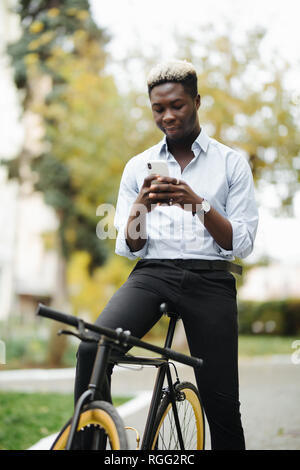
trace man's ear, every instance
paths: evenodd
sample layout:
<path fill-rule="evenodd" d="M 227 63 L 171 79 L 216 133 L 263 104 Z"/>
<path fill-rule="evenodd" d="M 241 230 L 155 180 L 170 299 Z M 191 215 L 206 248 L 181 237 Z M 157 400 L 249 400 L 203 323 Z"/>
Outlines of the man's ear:
<path fill-rule="evenodd" d="M 200 108 L 201 104 L 201 97 L 199 93 L 196 98 L 196 104 L 197 110 Z"/>

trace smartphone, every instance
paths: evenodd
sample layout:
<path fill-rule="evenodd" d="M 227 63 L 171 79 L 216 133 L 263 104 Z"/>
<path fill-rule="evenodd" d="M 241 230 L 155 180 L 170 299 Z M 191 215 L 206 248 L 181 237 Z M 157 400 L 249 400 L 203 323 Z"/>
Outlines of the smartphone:
<path fill-rule="evenodd" d="M 169 176 L 168 166 L 165 160 L 152 160 L 148 162 L 147 163 L 148 173 L 149 175 L 153 174 L 157 174 L 161 176 Z"/>

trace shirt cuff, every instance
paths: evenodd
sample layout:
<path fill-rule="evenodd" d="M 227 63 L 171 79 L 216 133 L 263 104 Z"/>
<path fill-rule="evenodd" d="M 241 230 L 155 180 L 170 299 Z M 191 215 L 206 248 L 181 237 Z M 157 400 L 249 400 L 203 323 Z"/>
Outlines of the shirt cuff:
<path fill-rule="evenodd" d="M 233 250 L 226 250 L 220 246 L 215 242 L 214 242 L 216 250 L 218 254 L 227 258 L 233 259 L 234 258 L 234 254 Z"/>
<path fill-rule="evenodd" d="M 135 251 L 133 252 L 128 245 L 124 233 L 125 229 L 121 228 L 118 233 L 116 243 L 115 253 L 121 256 L 124 256 L 128 258 L 133 260 L 139 258 L 144 258 L 146 254 L 148 246 L 148 238 L 145 243 L 145 244 L 141 250 Z"/>
<path fill-rule="evenodd" d="M 221 247 L 215 242 L 215 245 L 218 253 L 222 256 L 233 259 L 234 257 L 243 258 L 247 257 L 251 252 L 253 248 L 253 242 L 244 224 L 236 221 L 230 221 L 232 228 L 232 250 L 226 250 Z"/>

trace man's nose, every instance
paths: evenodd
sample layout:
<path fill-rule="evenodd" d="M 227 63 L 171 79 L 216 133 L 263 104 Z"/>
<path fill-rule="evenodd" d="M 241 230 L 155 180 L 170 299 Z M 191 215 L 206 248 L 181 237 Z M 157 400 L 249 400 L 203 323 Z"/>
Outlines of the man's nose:
<path fill-rule="evenodd" d="M 171 110 L 166 109 L 163 117 L 163 122 L 168 123 L 169 123 L 175 120 L 175 116 L 173 114 Z"/>

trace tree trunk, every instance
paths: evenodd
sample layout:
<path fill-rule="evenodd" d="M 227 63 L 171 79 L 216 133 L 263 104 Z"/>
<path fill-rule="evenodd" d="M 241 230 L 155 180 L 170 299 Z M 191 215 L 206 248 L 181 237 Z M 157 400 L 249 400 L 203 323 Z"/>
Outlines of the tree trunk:
<path fill-rule="evenodd" d="M 51 303 L 51 307 L 68 314 L 69 305 L 66 275 L 66 261 L 59 248 L 58 253 L 56 281 L 56 286 L 52 302 Z M 58 330 L 66 328 L 67 325 L 52 321 L 47 360 L 47 364 L 51 367 L 63 367 L 63 357 L 68 345 L 67 337 L 64 335 L 58 336 Z"/>

